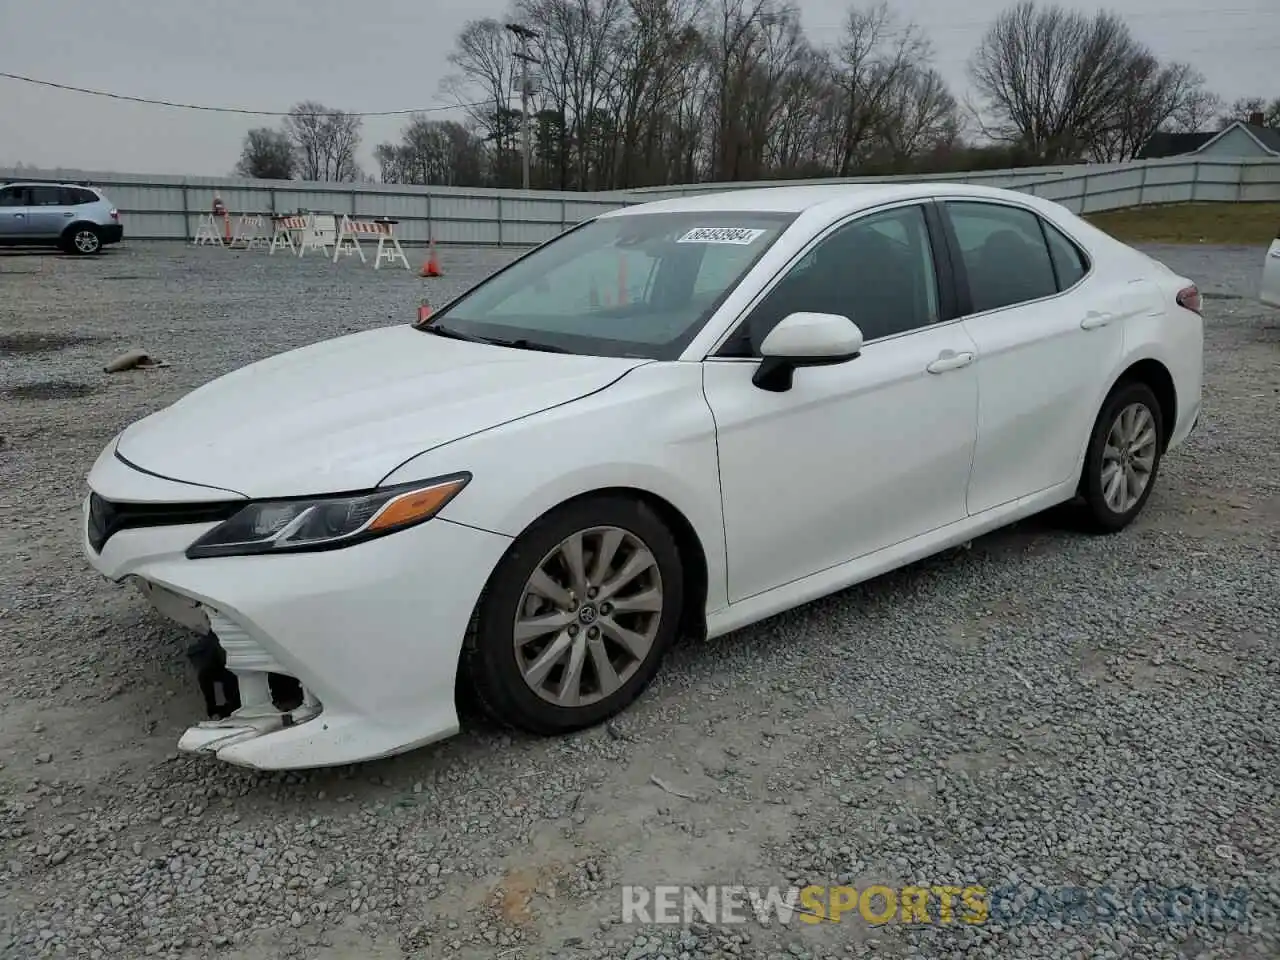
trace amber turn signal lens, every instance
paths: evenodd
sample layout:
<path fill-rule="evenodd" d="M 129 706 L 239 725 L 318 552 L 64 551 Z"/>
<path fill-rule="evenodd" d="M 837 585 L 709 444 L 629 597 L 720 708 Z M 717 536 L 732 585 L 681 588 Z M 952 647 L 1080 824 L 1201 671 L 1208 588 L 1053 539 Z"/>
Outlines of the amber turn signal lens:
<path fill-rule="evenodd" d="M 457 479 L 422 489 L 405 493 L 386 504 L 369 525 L 368 531 L 380 531 L 428 519 L 442 509 L 466 484 L 466 479 Z"/>

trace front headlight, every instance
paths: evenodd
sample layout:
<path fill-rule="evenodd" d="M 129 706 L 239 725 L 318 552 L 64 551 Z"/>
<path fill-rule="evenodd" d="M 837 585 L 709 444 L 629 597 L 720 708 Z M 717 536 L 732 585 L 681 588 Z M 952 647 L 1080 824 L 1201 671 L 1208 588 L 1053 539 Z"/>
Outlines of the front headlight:
<path fill-rule="evenodd" d="M 195 541 L 185 552 L 189 559 L 224 556 L 324 550 L 346 546 L 398 531 L 425 521 L 436 515 L 471 480 L 471 474 L 463 473 L 416 483 L 399 485 L 359 494 L 254 502 Z"/>

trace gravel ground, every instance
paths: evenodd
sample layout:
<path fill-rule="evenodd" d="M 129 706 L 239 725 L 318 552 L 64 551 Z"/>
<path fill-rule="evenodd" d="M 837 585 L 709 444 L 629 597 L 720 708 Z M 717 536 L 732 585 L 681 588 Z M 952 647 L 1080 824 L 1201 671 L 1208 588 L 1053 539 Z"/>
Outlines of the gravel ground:
<path fill-rule="evenodd" d="M 1087 538 L 1042 517 L 715 642 L 678 648 L 649 694 L 609 727 L 553 741 L 503 735 L 472 719 L 457 739 L 384 762 L 300 775 L 261 775 L 174 753 L 178 735 L 201 711 L 177 630 L 150 613 L 132 592 L 100 580 L 80 557 L 76 535 L 83 476 L 104 443 L 123 425 L 242 363 L 351 330 L 410 320 L 423 294 L 438 302 L 506 260 L 505 251 L 443 250 L 446 278 L 253 253 L 130 244 L 88 261 L 47 254 L 0 253 L 0 955 L 17 957 L 462 958 L 775 958 L 780 957 L 1273 958 L 1280 954 L 1280 765 L 1274 712 L 1280 700 L 1280 468 L 1275 420 L 1280 389 L 1280 314 L 1253 301 L 1261 250 L 1196 247 L 1154 251 L 1209 292 L 1206 414 L 1191 444 L 1169 459 L 1142 520 L 1116 538 Z M 641 925 L 620 923 L 622 884 L 1019 885 L 1018 914 L 994 911 L 990 924 L 870 925 L 853 914 L 839 924 Z M 1067 918 L 1027 907 L 1030 889 L 1111 886 L 1123 903 L 1147 885 L 1247 891 L 1247 916 Z M 143 347 L 170 366 L 106 375 L 102 364 L 128 347 Z"/>

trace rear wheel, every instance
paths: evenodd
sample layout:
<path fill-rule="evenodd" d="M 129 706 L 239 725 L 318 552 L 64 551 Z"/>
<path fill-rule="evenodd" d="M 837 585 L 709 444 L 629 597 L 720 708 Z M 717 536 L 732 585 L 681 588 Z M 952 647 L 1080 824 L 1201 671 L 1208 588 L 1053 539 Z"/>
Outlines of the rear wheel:
<path fill-rule="evenodd" d="M 90 255 L 98 253 L 102 248 L 101 236 L 97 228 L 89 224 L 81 224 L 71 228 L 64 236 L 63 245 L 67 252 L 79 255 Z"/>
<path fill-rule="evenodd" d="M 679 629 L 683 600 L 683 570 L 675 538 L 658 516 L 641 501 L 624 497 L 604 496 L 571 503 L 543 517 L 518 539 L 494 572 L 481 603 L 477 621 L 463 648 L 463 667 L 481 707 L 496 721 L 535 733 L 556 734 L 592 726 L 623 710 L 648 686 Z"/>
<path fill-rule="evenodd" d="M 1161 407 L 1153 391 L 1144 382 L 1130 382 L 1117 387 L 1105 402 L 1096 422 L 1087 453 L 1080 491 L 1084 499 L 1084 519 L 1095 532 L 1112 533 L 1126 528 L 1142 510 L 1155 484 L 1162 456 L 1164 431 Z"/>

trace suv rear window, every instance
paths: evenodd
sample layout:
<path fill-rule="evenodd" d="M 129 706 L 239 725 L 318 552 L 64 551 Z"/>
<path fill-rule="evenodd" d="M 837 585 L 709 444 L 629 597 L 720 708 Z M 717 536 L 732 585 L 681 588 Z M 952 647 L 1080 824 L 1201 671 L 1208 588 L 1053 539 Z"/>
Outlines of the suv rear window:
<path fill-rule="evenodd" d="M 99 198 L 93 191 L 80 188 L 63 188 L 63 203 L 66 205 L 76 205 L 89 204 L 97 202 Z"/>

